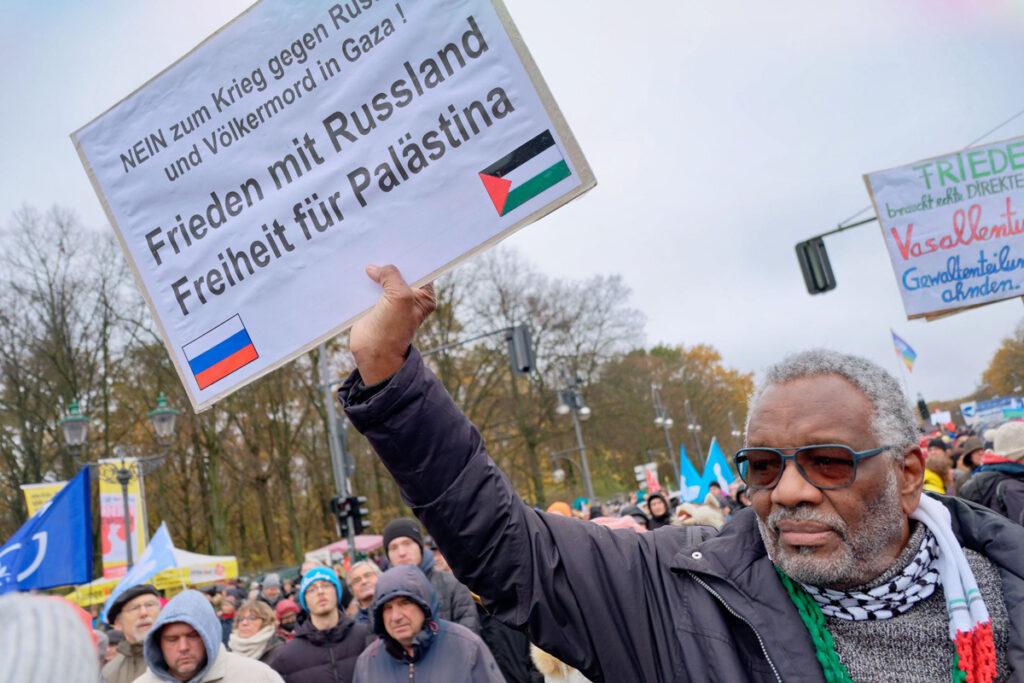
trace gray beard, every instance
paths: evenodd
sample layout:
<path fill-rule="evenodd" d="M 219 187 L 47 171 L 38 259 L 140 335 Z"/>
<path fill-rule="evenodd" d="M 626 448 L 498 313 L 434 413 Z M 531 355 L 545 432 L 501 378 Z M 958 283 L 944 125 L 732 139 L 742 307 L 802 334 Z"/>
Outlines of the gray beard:
<path fill-rule="evenodd" d="M 883 573 L 893 562 L 890 554 L 883 552 L 899 540 L 904 520 L 895 470 L 890 472 L 886 482 L 875 498 L 867 502 L 865 519 L 857 529 L 849 529 L 844 521 L 837 514 L 819 512 L 810 507 L 779 508 L 773 511 L 764 523 L 758 516 L 758 528 L 770 559 L 785 573 L 798 582 L 825 588 L 845 588 L 865 584 Z M 830 557 L 816 557 L 812 548 L 794 550 L 784 549 L 779 539 L 778 524 L 781 520 L 812 521 L 827 525 L 840 536 L 839 550 Z"/>

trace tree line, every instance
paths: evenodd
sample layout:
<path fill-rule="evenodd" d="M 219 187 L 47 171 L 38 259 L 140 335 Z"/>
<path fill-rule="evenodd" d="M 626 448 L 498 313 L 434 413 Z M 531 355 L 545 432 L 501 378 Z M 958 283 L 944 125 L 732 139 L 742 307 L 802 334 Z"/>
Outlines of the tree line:
<path fill-rule="evenodd" d="M 193 413 L 128 267 L 110 233 L 88 230 L 66 209 L 18 210 L 3 230 L 0 251 L 0 496 L 0 539 L 10 536 L 27 518 L 21 484 L 70 479 L 84 463 L 125 453 L 150 455 L 162 452 L 146 416 L 162 391 L 181 413 L 164 463 L 144 478 L 150 531 L 165 520 L 177 546 L 198 552 L 237 555 L 243 571 L 299 562 L 306 551 L 338 539 L 328 503 L 335 493 L 327 437 L 327 412 L 318 373 L 319 351 L 314 351 L 228 397 L 203 414 Z M 673 469 L 662 429 L 655 425 L 650 385 L 659 384 L 662 400 L 675 424 L 670 433 L 673 449 L 683 444 L 699 472 L 703 464 L 694 435 L 685 428 L 689 417 L 701 427 L 702 448 L 717 434 L 726 453 L 737 447 L 753 377 L 727 367 L 716 350 L 706 345 L 645 347 L 644 318 L 629 302 L 631 293 L 618 275 L 570 281 L 541 274 L 513 249 L 491 249 L 436 282 L 439 306 L 416 340 L 422 352 L 449 347 L 428 356 L 428 363 L 481 432 L 492 454 L 524 499 L 539 506 L 583 495 L 581 473 L 556 454 L 576 455 L 572 421 L 555 410 L 565 376 L 577 378 L 593 417 L 582 426 L 597 498 L 628 495 L 636 486 L 632 466 L 655 459 L 663 483 L 671 482 Z M 354 461 L 353 492 L 367 497 L 373 527 L 379 530 L 392 517 L 408 513 L 393 482 L 361 436 L 347 428 L 348 449 Z M 510 367 L 504 330 L 519 323 L 529 325 L 537 367 L 527 375 L 516 375 Z M 64 444 L 59 424 L 74 400 L 91 417 L 88 443 L 78 459 Z M 325 362 L 339 381 L 353 368 L 344 333 L 327 345 Z M 465 345 L 449 345 L 497 331 Z"/>

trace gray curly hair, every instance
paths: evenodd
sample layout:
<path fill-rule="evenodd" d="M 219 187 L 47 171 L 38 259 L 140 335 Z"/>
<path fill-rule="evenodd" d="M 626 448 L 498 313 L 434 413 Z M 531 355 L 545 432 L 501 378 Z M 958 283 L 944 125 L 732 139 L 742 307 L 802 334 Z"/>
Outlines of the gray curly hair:
<path fill-rule="evenodd" d="M 747 429 L 755 405 L 769 386 L 781 384 L 801 378 L 832 375 L 840 376 L 864 392 L 873 405 L 872 430 L 879 443 L 892 446 L 891 457 L 901 459 L 906 449 L 918 443 L 918 431 L 910 403 L 897 381 L 892 375 L 876 364 L 864 358 L 826 349 L 814 349 L 795 354 L 768 368 L 762 385 L 752 394 L 748 406 Z"/>

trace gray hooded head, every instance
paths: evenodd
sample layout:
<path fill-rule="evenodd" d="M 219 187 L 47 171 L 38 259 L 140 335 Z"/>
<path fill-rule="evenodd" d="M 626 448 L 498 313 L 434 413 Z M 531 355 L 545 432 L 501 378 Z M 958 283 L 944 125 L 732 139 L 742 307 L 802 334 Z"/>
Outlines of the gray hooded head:
<path fill-rule="evenodd" d="M 374 599 L 371 607 L 373 616 L 373 630 L 378 635 L 387 636 L 382 616 L 383 608 L 387 602 L 397 597 L 405 597 L 418 604 L 423 611 L 427 622 L 433 619 L 434 590 L 430 582 L 419 567 L 409 565 L 400 565 L 387 570 L 379 578 L 376 586 Z"/>
<path fill-rule="evenodd" d="M 177 681 L 169 672 L 160 645 L 160 634 L 164 627 L 173 623 L 186 623 L 193 627 L 201 637 L 206 651 L 206 664 L 188 681 L 193 682 L 200 681 L 214 663 L 221 647 L 222 631 L 220 623 L 210 603 L 202 593 L 194 590 L 186 590 L 176 596 L 166 604 L 144 641 L 144 656 L 147 666 L 159 679 L 173 683 Z"/>

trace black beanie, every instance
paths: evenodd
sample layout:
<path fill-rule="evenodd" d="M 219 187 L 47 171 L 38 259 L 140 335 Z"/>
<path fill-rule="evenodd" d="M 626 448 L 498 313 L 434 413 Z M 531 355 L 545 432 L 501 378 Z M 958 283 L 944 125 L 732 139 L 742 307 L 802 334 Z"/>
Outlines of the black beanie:
<path fill-rule="evenodd" d="M 390 522 L 383 530 L 383 546 L 386 554 L 391 541 L 397 538 L 408 537 L 417 543 L 422 553 L 423 547 L 422 533 L 419 525 L 417 521 L 409 518 L 399 518 Z"/>
<path fill-rule="evenodd" d="M 107 615 L 107 624 L 113 626 L 117 617 L 127 603 L 137 597 L 149 594 L 161 599 L 162 595 L 154 586 L 147 584 L 142 584 L 128 588 L 120 595 L 115 600 L 109 607 Z"/>

